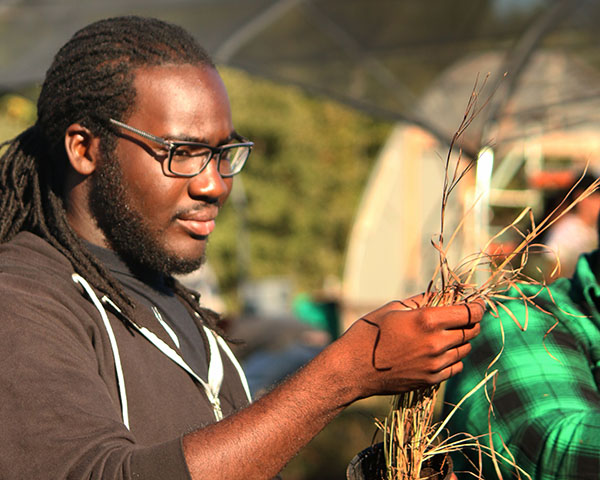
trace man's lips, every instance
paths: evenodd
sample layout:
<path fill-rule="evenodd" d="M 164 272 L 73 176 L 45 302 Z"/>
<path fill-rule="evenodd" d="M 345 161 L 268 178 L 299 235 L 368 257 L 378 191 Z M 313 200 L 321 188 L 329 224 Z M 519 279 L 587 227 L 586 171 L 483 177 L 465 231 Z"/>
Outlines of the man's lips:
<path fill-rule="evenodd" d="M 177 217 L 178 223 L 186 230 L 194 236 L 200 236 L 204 237 L 209 235 L 215 229 L 215 219 L 217 212 L 197 212 L 179 215 Z"/>

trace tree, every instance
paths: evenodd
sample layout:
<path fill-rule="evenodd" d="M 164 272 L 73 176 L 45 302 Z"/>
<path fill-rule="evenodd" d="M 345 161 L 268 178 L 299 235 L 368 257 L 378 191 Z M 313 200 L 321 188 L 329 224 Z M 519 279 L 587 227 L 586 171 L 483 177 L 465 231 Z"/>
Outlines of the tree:
<path fill-rule="evenodd" d="M 326 275 L 341 276 L 347 238 L 360 197 L 376 157 L 391 128 L 390 124 L 379 121 L 331 101 L 314 98 L 295 88 L 257 79 L 237 71 L 228 69 L 222 71 L 230 96 L 236 130 L 255 142 L 256 146 L 243 173 L 236 181 L 242 183 L 247 203 L 236 203 L 236 193 L 218 218 L 218 224 L 208 248 L 208 257 L 218 276 L 222 290 L 231 305 L 236 305 L 236 290 L 240 278 L 258 279 L 270 276 L 289 276 L 297 288 L 312 291 L 320 288 Z M 249 253 L 248 266 L 240 264 L 240 240 Z"/>

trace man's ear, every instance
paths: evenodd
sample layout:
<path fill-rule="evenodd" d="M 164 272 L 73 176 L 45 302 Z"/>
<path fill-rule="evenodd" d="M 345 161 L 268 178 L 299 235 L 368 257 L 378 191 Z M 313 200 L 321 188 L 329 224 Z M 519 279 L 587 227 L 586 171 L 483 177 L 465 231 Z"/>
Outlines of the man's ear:
<path fill-rule="evenodd" d="M 97 160 L 99 152 L 99 138 L 93 135 L 89 129 L 79 124 L 75 123 L 70 125 L 66 130 L 65 137 L 65 149 L 71 165 L 74 170 L 80 174 L 87 176 L 94 172 L 97 164 Z"/>

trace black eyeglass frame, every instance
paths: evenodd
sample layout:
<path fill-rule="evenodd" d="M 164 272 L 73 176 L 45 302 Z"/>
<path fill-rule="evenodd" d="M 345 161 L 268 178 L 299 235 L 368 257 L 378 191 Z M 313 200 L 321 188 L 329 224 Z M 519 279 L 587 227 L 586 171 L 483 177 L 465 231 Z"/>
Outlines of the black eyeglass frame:
<path fill-rule="evenodd" d="M 240 142 L 233 144 L 229 144 L 216 147 L 206 144 L 198 142 L 168 140 L 151 134 L 117 120 L 110 118 L 107 120 L 112 124 L 134 133 L 144 138 L 152 141 L 166 147 L 168 155 L 167 160 L 167 168 L 169 173 L 175 176 L 180 177 L 190 178 L 200 174 L 208 165 L 214 156 L 217 155 L 217 169 L 223 178 L 229 178 L 241 172 L 251 152 L 254 143 L 245 138 L 236 134 L 235 138 Z M 173 154 L 178 147 L 189 146 L 204 148 L 210 151 L 209 157 L 196 173 L 190 174 L 186 174 L 174 172 L 171 167 Z M 239 168 L 231 173 L 225 174 L 221 173 L 220 168 L 221 156 L 223 152 L 231 148 L 248 147 L 248 152 L 244 160 Z"/>

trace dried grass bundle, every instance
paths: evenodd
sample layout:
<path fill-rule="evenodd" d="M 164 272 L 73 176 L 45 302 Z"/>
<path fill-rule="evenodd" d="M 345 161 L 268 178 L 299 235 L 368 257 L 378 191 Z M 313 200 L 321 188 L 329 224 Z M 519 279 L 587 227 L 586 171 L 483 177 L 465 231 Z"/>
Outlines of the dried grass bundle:
<path fill-rule="evenodd" d="M 465 224 L 465 215 L 447 242 L 444 237 L 445 215 L 450 196 L 459 183 L 476 164 L 476 160 L 464 160 L 461 151 L 454 161 L 453 150 L 463 134 L 490 99 L 478 106 L 479 95 L 486 83 L 479 88 L 476 81 L 461 124 L 452 138 L 445 162 L 445 177 L 442 191 L 440 233 L 432 243 L 438 254 L 439 262 L 425 293 L 423 306 L 446 306 L 478 300 L 484 301 L 492 315 L 497 316 L 500 310 L 504 310 L 523 331 L 527 328 L 528 315 L 523 319 L 517 319 L 501 301 L 515 297 L 512 293 L 517 292 L 517 298 L 524 302 L 527 311 L 528 306 L 542 309 L 532 301 L 546 286 L 544 282 L 531 278 L 524 273 L 524 268 L 531 254 L 549 251 L 544 245 L 535 243 L 536 238 L 600 186 L 599 178 L 573 200 L 568 200 L 585 174 L 585 172 L 557 207 L 546 217 L 536 224 L 532 209 L 528 206 L 509 224 L 492 237 L 480 251 L 461 260 L 457 266 L 451 267 L 448 257 L 449 248 Z M 497 372 L 491 368 L 501 353 L 491 361 L 488 375 L 467 395 L 460 402 L 441 423 L 434 425 L 433 420 L 439 385 L 394 396 L 388 417 L 382 421 L 377 421 L 377 426 L 383 431 L 388 480 L 416 480 L 427 477 L 422 470 L 423 465 L 435 455 L 457 451 L 466 448 L 476 448 L 480 456 L 487 455 L 491 457 L 499 473 L 497 462 L 505 462 L 513 466 L 518 477 L 530 477 L 515 464 L 513 458 L 500 455 L 494 449 L 479 442 L 479 438 L 465 433 L 442 438 L 447 423 L 462 402 L 487 383 Z M 509 231 L 517 234 L 521 241 L 512 251 L 499 253 L 490 252 L 490 247 Z M 534 296 L 526 296 L 519 287 L 520 282 L 540 286 Z M 560 263 L 557 256 L 553 274 L 560 270 Z M 524 221 L 529 221 L 525 232 L 518 225 Z"/>

